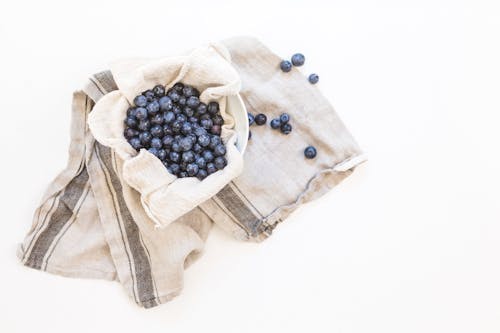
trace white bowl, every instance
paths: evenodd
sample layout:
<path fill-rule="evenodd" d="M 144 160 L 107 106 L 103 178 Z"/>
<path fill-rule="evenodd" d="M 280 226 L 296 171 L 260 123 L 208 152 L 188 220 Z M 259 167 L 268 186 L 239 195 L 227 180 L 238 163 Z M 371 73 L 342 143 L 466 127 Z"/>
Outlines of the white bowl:
<path fill-rule="evenodd" d="M 236 145 L 237 149 L 243 154 L 246 148 L 248 141 L 249 131 L 249 127 L 247 111 L 244 103 L 240 95 L 238 94 L 236 95 L 231 95 L 227 97 L 227 101 L 226 110 L 229 114 L 233 116 L 235 123 L 235 130 L 237 134 L 237 138 Z"/>

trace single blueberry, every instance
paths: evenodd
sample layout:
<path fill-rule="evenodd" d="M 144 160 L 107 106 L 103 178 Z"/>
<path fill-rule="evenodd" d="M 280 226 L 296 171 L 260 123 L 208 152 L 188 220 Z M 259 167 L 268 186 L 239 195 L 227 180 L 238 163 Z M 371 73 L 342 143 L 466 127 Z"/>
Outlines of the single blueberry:
<path fill-rule="evenodd" d="M 150 119 L 152 124 L 161 125 L 164 123 L 164 119 L 163 114 L 159 113 L 157 113 Z"/>
<path fill-rule="evenodd" d="M 153 147 L 152 147 L 148 149 L 149 152 L 157 157 L 158 157 L 159 150 L 157 149 L 159 148 Z"/>
<path fill-rule="evenodd" d="M 303 54 L 299 53 L 292 55 L 291 61 L 294 66 L 302 66 L 304 64 L 305 60 L 305 58 Z"/>
<path fill-rule="evenodd" d="M 213 127 L 212 125 L 211 131 L 210 129 L 211 134 L 217 135 L 221 135 L 221 126 L 219 125 L 214 125 Z"/>
<path fill-rule="evenodd" d="M 283 124 L 288 123 L 290 119 L 290 117 L 287 113 L 283 113 L 282 115 L 281 113 L 279 120 L 280 118 L 281 124 Z"/>
<path fill-rule="evenodd" d="M 156 85 L 153 89 L 153 93 L 154 93 L 156 97 L 161 97 L 165 95 L 165 90 L 164 86 L 160 85 Z"/>
<path fill-rule="evenodd" d="M 184 84 L 180 82 L 178 82 L 171 88 L 174 90 L 178 92 L 182 92 L 183 88 L 184 88 Z"/>
<path fill-rule="evenodd" d="M 198 166 L 198 167 L 203 169 L 203 167 L 204 169 L 206 165 L 206 161 L 203 157 L 199 157 L 197 158 L 196 158 L 195 162 Z"/>
<path fill-rule="evenodd" d="M 150 102 L 154 100 L 155 96 L 152 90 L 146 90 L 143 94 L 146 98 L 148 103 L 149 102 Z"/>
<path fill-rule="evenodd" d="M 128 127 L 132 128 L 136 128 L 138 124 L 137 120 L 136 118 L 131 116 L 127 116 L 127 118 L 125 120 L 125 125 Z"/>
<path fill-rule="evenodd" d="M 202 180 L 208 176 L 208 175 L 207 171 L 203 169 L 199 169 L 198 174 L 195 176 L 200 180 Z"/>
<path fill-rule="evenodd" d="M 218 114 L 214 116 L 213 115 L 212 120 L 214 125 L 219 125 L 219 126 L 223 125 L 224 121 L 221 115 Z"/>
<path fill-rule="evenodd" d="M 198 143 L 195 143 L 193 146 L 192 150 L 196 153 L 201 153 L 203 151 L 203 147 Z"/>
<path fill-rule="evenodd" d="M 134 149 L 139 150 L 142 148 L 141 140 L 137 137 L 134 137 L 129 140 L 130 145 L 134 148 Z"/>
<path fill-rule="evenodd" d="M 145 120 L 141 120 L 138 125 L 138 129 L 142 131 L 148 131 L 150 127 L 150 121 L 147 119 L 143 119 Z"/>
<path fill-rule="evenodd" d="M 178 102 L 181 97 L 177 91 L 173 90 L 172 90 L 168 93 L 168 97 L 173 101 L 171 102 Z"/>
<path fill-rule="evenodd" d="M 152 116 L 156 114 L 160 110 L 160 106 L 158 102 L 159 101 L 153 101 L 147 104 L 146 108 L 148 112 L 149 115 Z"/>
<path fill-rule="evenodd" d="M 289 72 L 292 68 L 292 63 L 290 61 L 286 60 L 282 60 L 280 63 L 280 69 L 284 72 Z"/>
<path fill-rule="evenodd" d="M 139 95 L 135 97 L 133 102 L 134 102 L 135 105 L 139 107 L 145 107 L 147 105 L 147 101 L 148 102 L 146 97 L 142 95 Z"/>
<path fill-rule="evenodd" d="M 215 173 L 217 170 L 217 169 L 214 163 L 208 163 L 206 167 L 206 172 L 207 170 L 208 175 Z"/>
<path fill-rule="evenodd" d="M 207 130 L 209 130 L 213 125 L 213 123 L 211 119 L 202 119 L 200 123 L 203 128 Z"/>
<path fill-rule="evenodd" d="M 162 143 L 161 139 L 157 137 L 153 137 L 151 140 L 151 147 L 159 149 L 162 148 Z"/>
<path fill-rule="evenodd" d="M 171 169 L 169 170 L 172 174 L 176 175 L 180 172 L 180 168 L 179 164 L 175 163 L 171 163 L 169 167 Z"/>
<path fill-rule="evenodd" d="M 178 153 L 182 151 L 182 149 L 178 141 L 174 141 L 172 144 L 171 149 L 172 151 L 177 152 L 178 152 Z"/>
<path fill-rule="evenodd" d="M 207 134 L 203 134 L 199 136 L 197 141 L 202 147 L 206 147 L 210 144 L 211 140 L 210 136 Z"/>
<path fill-rule="evenodd" d="M 169 158 L 171 161 L 176 163 L 180 161 L 180 154 L 177 152 L 173 151 L 169 153 Z"/>
<path fill-rule="evenodd" d="M 136 117 L 136 114 L 137 108 L 133 107 L 130 107 L 127 111 L 127 116 L 134 117 Z"/>
<path fill-rule="evenodd" d="M 172 109 L 173 105 L 173 103 L 169 96 L 164 96 L 160 98 L 158 102 L 160 106 L 160 109 L 165 112 L 165 111 L 169 111 Z"/>
<path fill-rule="evenodd" d="M 191 163 L 187 165 L 186 171 L 188 174 L 188 175 L 192 177 L 197 175 L 199 169 L 198 165 L 194 164 L 195 163 Z"/>
<path fill-rule="evenodd" d="M 178 173 L 178 177 L 181 178 L 186 178 L 188 176 L 187 172 L 183 171 L 181 171 Z"/>
<path fill-rule="evenodd" d="M 280 128 L 281 132 L 286 135 L 290 134 L 292 130 L 292 126 L 288 123 L 284 123 L 286 124 L 282 124 Z"/>
<path fill-rule="evenodd" d="M 165 149 L 160 149 L 159 148 L 158 153 L 157 157 L 161 160 L 164 161 L 166 159 L 167 153 Z"/>
<path fill-rule="evenodd" d="M 195 96 L 191 96 L 187 99 L 186 104 L 187 106 L 194 109 L 195 108 L 197 108 L 200 103 L 200 101 L 198 97 Z"/>
<path fill-rule="evenodd" d="M 172 107 L 172 111 L 173 111 L 175 115 L 181 114 L 182 112 L 182 108 L 180 106 L 176 105 L 174 105 L 173 109 Z"/>
<path fill-rule="evenodd" d="M 187 151 L 191 149 L 194 143 L 191 137 L 184 137 L 179 140 L 179 143 L 183 151 Z"/>
<path fill-rule="evenodd" d="M 213 101 L 209 103 L 207 109 L 209 114 L 213 116 L 217 114 L 219 111 L 219 104 L 217 102 Z"/>
<path fill-rule="evenodd" d="M 214 163 L 215 167 L 219 170 L 221 170 L 227 165 L 227 161 L 224 156 L 220 156 L 215 158 Z"/>
<path fill-rule="evenodd" d="M 176 103 L 181 106 L 182 106 L 182 107 L 186 105 L 186 101 L 187 101 L 186 97 L 182 96 L 178 99 L 180 100 Z"/>
<path fill-rule="evenodd" d="M 183 122 L 178 120 L 175 120 L 171 125 L 172 131 L 175 133 L 179 133 L 182 127 Z"/>
<path fill-rule="evenodd" d="M 174 138 L 170 135 L 165 135 L 162 139 L 162 143 L 164 148 L 169 148 L 171 147 L 173 142 L 174 142 Z"/>
<path fill-rule="evenodd" d="M 197 127 L 199 128 L 195 128 L 194 133 L 195 135 L 200 136 L 204 134 L 207 134 L 207 131 L 202 127 Z"/>
<path fill-rule="evenodd" d="M 138 107 L 136 110 L 136 118 L 140 120 L 146 119 L 148 115 L 147 109 L 143 107 Z"/>
<path fill-rule="evenodd" d="M 144 131 L 139 134 L 139 138 L 143 146 L 149 145 L 150 141 L 151 141 L 152 137 L 151 133 Z"/>
<path fill-rule="evenodd" d="M 184 107 L 183 113 L 188 117 L 193 117 L 195 112 L 191 107 L 185 106 L 187 107 Z"/>
<path fill-rule="evenodd" d="M 276 118 L 271 120 L 270 125 L 273 129 L 277 129 L 281 126 L 281 122 L 279 118 Z"/>
<path fill-rule="evenodd" d="M 183 122 L 187 121 L 187 117 L 183 114 L 179 114 L 176 116 L 176 120 L 182 122 Z"/>
<path fill-rule="evenodd" d="M 223 142 L 219 136 L 212 135 L 210 141 L 209 147 L 212 149 L 216 149 L 214 148 Z"/>
<path fill-rule="evenodd" d="M 192 125 L 188 122 L 187 121 L 182 124 L 181 132 L 186 135 L 191 133 L 192 131 Z"/>
<path fill-rule="evenodd" d="M 207 105 L 204 103 L 200 102 L 200 104 L 198 106 L 196 110 L 197 110 L 197 114 L 200 115 L 205 114 L 207 111 Z"/>
<path fill-rule="evenodd" d="M 164 136 L 163 127 L 160 125 L 155 125 L 151 127 L 150 132 L 151 133 L 153 137 L 158 137 L 156 138 L 162 137 Z"/>
<path fill-rule="evenodd" d="M 204 158 L 207 163 L 210 162 L 212 162 L 214 159 L 215 158 L 212 152 L 213 151 L 207 150 L 206 150 L 201 154 L 203 158 Z"/>
<path fill-rule="evenodd" d="M 316 157 L 317 153 L 317 152 L 316 148 L 312 146 L 309 146 L 305 148 L 304 153 L 305 157 L 309 159 L 312 159 Z"/>
<path fill-rule="evenodd" d="M 315 84 L 319 81 L 319 77 L 318 75 L 313 73 L 309 75 L 308 79 L 311 84 Z"/>
<path fill-rule="evenodd" d="M 249 126 L 253 125 L 253 124 L 255 120 L 255 118 L 253 114 L 249 113 L 247 113 L 248 117 Z"/>
<path fill-rule="evenodd" d="M 224 156 L 226 153 L 226 147 L 222 144 L 218 144 L 214 149 L 214 155 L 217 156 Z"/>
<path fill-rule="evenodd" d="M 199 95 L 199 91 L 195 88 L 191 86 L 185 85 L 182 91 L 184 96 L 187 97 L 195 96 L 198 97 Z"/>
<path fill-rule="evenodd" d="M 163 113 L 163 119 L 165 123 L 170 123 L 175 120 L 176 116 L 175 115 L 172 111 L 168 111 L 168 112 Z"/>
<path fill-rule="evenodd" d="M 165 124 L 163 127 L 164 135 L 173 135 L 174 133 L 171 127 L 169 126 L 171 125 Z"/>
<path fill-rule="evenodd" d="M 194 162 L 195 158 L 194 153 L 191 151 L 186 151 L 182 153 L 182 157 L 181 161 L 185 163 L 189 163 Z"/>
<path fill-rule="evenodd" d="M 136 130 L 131 128 L 126 128 L 124 132 L 124 134 L 125 138 L 129 139 L 138 135 L 140 133 Z"/>
<path fill-rule="evenodd" d="M 255 116 L 255 123 L 260 126 L 260 125 L 264 125 L 267 121 L 267 118 L 265 114 L 261 113 Z"/>

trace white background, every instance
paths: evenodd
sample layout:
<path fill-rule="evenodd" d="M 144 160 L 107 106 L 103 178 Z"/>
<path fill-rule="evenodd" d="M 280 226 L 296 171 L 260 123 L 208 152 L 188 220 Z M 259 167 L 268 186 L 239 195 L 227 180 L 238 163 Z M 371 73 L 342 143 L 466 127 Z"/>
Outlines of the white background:
<path fill-rule="evenodd" d="M 30 1 L 3 1 L 0 5 L 0 70 L 1 122 L 0 205 L 2 230 L 0 234 L 0 332 L 337 332 L 500 332 L 500 108 L 500 9 L 497 1 L 280 1 L 180 1 L 85 1 L 76 2 Z M 109 61 L 126 56 L 160 56 L 173 54 L 212 40 L 243 34 L 257 36 L 283 58 L 299 51 L 306 55 L 305 75 L 314 71 L 320 75 L 319 89 L 329 98 L 370 159 L 330 194 L 303 207 L 278 228 L 272 238 L 261 244 L 238 243 L 215 227 L 208 240 L 205 255 L 185 273 L 185 292 L 173 301 L 151 310 L 141 310 L 127 298 L 119 283 L 62 278 L 20 266 L 14 252 L 30 226 L 32 214 L 48 182 L 64 167 L 69 139 L 69 120 L 72 91 L 79 88 L 88 74 L 104 69 Z"/>

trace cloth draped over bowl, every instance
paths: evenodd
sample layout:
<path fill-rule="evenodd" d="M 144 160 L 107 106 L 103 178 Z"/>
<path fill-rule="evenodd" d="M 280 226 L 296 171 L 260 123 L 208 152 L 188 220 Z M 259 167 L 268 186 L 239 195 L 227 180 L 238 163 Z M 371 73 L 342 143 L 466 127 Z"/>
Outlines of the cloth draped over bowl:
<path fill-rule="evenodd" d="M 32 226 L 17 252 L 22 263 L 28 267 L 64 276 L 116 280 L 121 283 L 131 298 L 140 306 L 148 308 L 164 303 L 180 293 L 183 286 L 184 269 L 200 256 L 213 221 L 239 240 L 262 241 L 270 236 L 275 228 L 301 205 L 323 195 L 352 173 L 356 166 L 365 160 L 361 150 L 328 101 L 315 86 L 309 84 L 306 77 L 295 68 L 289 73 L 280 72 L 278 65 L 281 59 L 256 39 L 247 36 L 222 41 L 242 82 L 240 93 L 249 112 L 255 114 L 263 112 L 271 119 L 284 112 L 290 113 L 293 132 L 286 136 L 265 126 L 251 126 L 253 134 L 245 152 L 243 171 L 212 197 L 162 228 L 155 228 L 155 221 L 145 207 L 141 195 L 124 175 L 125 159 L 116 151 L 98 142 L 87 126 L 87 120 L 95 110 L 94 105 L 118 89 L 117 82 L 109 70 L 92 75 L 82 91 L 75 92 L 73 100 L 70 148 L 68 166 L 50 185 L 34 215 Z M 312 144 L 318 149 L 318 156 L 312 160 L 303 159 L 303 149 Z M 305 233 L 316 227 L 303 225 Z M 127 102 L 133 94 L 124 93 Z"/>

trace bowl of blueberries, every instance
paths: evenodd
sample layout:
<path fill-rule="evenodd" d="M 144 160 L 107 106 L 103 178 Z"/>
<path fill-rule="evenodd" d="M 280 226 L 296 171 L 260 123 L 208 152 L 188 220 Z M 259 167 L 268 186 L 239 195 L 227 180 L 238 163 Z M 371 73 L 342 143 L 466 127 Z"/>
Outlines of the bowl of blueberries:
<path fill-rule="evenodd" d="M 196 87 L 178 82 L 168 89 L 161 85 L 156 85 L 151 89 L 144 91 L 135 97 L 132 106 L 127 110 L 124 122 L 124 135 L 129 144 L 138 152 L 144 148 L 159 159 L 170 173 L 180 178 L 191 177 L 196 177 L 201 180 L 214 173 L 225 168 L 227 164 L 225 144 L 221 135 L 225 121 L 219 104 L 216 100 L 203 103 L 200 99 L 200 92 Z M 249 132 L 249 126 L 246 108 L 239 95 L 231 95 L 226 98 L 225 112 L 233 118 L 236 135 L 235 147 L 243 154 L 247 144 Z"/>

